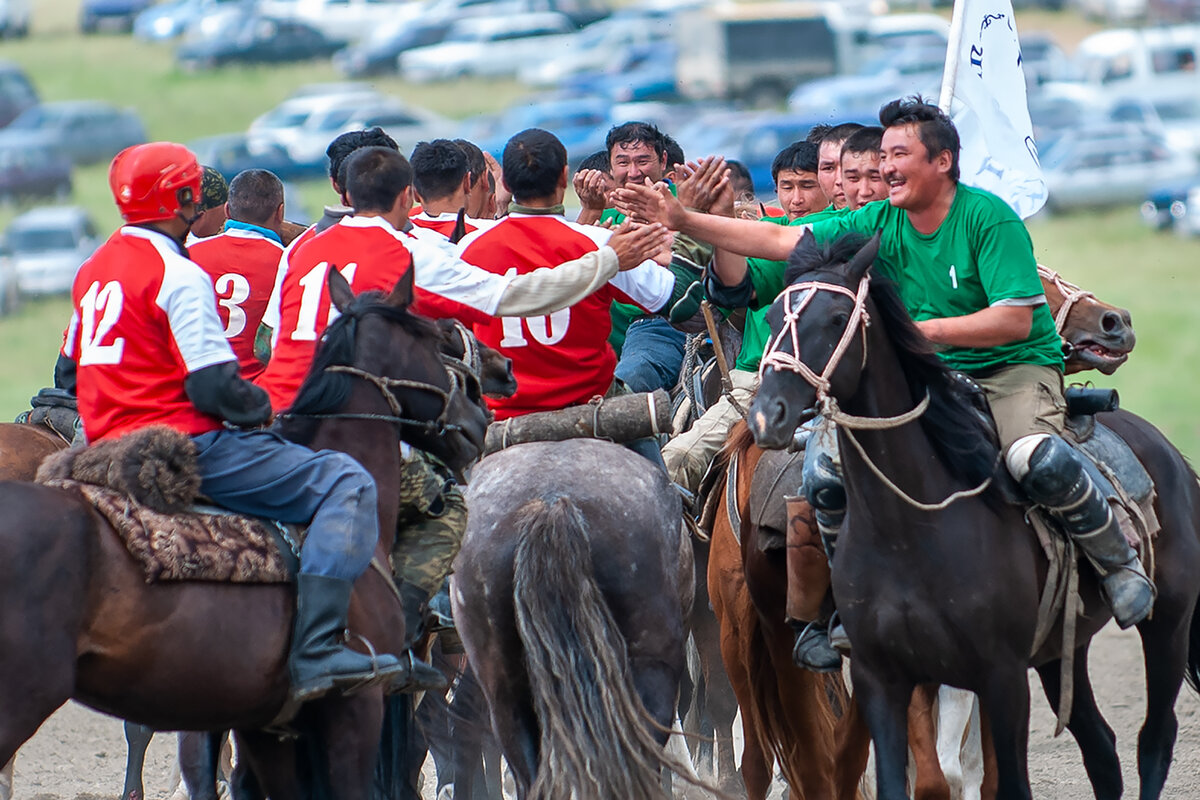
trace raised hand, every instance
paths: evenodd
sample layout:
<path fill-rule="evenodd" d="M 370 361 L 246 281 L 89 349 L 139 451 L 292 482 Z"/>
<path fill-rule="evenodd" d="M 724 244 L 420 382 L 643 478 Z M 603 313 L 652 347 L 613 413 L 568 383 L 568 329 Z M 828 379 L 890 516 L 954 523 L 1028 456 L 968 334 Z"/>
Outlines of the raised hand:
<path fill-rule="evenodd" d="M 607 244 L 617 252 L 621 272 L 632 269 L 646 261 L 662 258 L 664 253 L 669 257 L 673 236 L 667 228 L 660 224 L 639 224 L 628 222 L 618 226 Z"/>
<path fill-rule="evenodd" d="M 609 194 L 614 187 L 614 182 L 609 175 L 599 170 L 588 169 L 576 172 L 573 179 L 573 187 L 584 209 L 596 211 L 602 211 L 609 207 Z"/>
<path fill-rule="evenodd" d="M 659 222 L 674 230 L 679 230 L 686 216 L 686 209 L 670 191 L 665 182 L 653 185 L 641 185 L 631 184 L 613 191 L 614 207 L 631 219 L 644 222 Z"/>
<path fill-rule="evenodd" d="M 681 170 L 683 177 L 677 183 L 677 192 L 680 203 L 686 208 L 713 213 L 724 213 L 715 211 L 713 206 L 721 196 L 723 188 L 730 184 L 730 172 L 722 156 L 709 156 L 698 162 L 690 162 Z"/>

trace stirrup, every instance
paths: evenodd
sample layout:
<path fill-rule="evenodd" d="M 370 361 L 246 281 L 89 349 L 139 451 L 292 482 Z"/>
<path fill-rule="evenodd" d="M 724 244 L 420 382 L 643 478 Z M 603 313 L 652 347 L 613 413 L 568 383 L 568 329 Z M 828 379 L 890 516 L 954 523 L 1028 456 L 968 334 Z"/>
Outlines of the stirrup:
<path fill-rule="evenodd" d="M 841 669 L 841 654 L 829 644 L 827 628 L 818 621 L 809 622 L 797 635 L 793 649 L 793 662 L 800 668 L 820 673 L 835 672 Z"/>
<path fill-rule="evenodd" d="M 828 625 L 829 627 L 829 637 L 830 645 L 841 654 L 847 656 L 851 655 L 851 645 L 844 627 L 841 623 L 839 613 L 835 610 L 831 615 Z"/>

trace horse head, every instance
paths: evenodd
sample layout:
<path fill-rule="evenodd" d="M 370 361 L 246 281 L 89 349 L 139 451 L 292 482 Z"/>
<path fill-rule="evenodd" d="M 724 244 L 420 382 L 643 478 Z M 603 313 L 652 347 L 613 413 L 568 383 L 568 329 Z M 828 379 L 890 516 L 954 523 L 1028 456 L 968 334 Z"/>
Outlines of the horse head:
<path fill-rule="evenodd" d="M 340 315 L 327 329 L 311 369 L 291 408 L 283 416 L 284 434 L 300 442 L 311 439 L 319 421 L 375 421 L 393 424 L 402 440 L 441 459 L 454 470 L 465 467 L 480 455 L 489 416 L 480 401 L 479 384 L 442 353 L 444 337 L 433 323 L 408 311 L 413 298 L 412 269 L 403 276 L 387 296 L 370 292 L 356 298 L 346 280 L 337 269 L 329 269 L 328 284 L 331 300 Z"/>
<path fill-rule="evenodd" d="M 460 361 L 477 376 L 482 394 L 491 397 L 511 397 L 517 391 L 517 383 L 512 371 L 512 361 L 498 351 L 480 342 L 464 324 L 452 318 L 445 318 L 435 321 L 444 338 L 442 350 L 447 357 Z"/>
<path fill-rule="evenodd" d="M 819 412 L 819 404 L 827 397 L 848 397 L 854 394 L 866 362 L 867 290 L 867 272 L 879 250 L 879 234 L 869 240 L 858 234 L 845 235 L 828 247 L 821 247 L 807 230 L 788 259 L 787 286 L 766 314 L 772 332 L 760 369 L 760 386 L 749 411 L 749 424 L 758 446 L 774 450 L 788 446 L 797 426 Z"/>
<path fill-rule="evenodd" d="M 1056 272 L 1038 264 L 1038 270 L 1050 311 L 1055 317 L 1056 326 L 1062 339 L 1066 373 L 1071 374 L 1091 369 L 1110 375 L 1126 361 L 1136 342 L 1129 311 L 1098 300 L 1094 295 L 1065 280 Z"/>

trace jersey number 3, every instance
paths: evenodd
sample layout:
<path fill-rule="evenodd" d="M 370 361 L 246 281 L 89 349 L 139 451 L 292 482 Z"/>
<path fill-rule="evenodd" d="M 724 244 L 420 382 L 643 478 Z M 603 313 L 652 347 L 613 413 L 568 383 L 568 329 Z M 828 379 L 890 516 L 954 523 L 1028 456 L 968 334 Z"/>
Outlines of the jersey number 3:
<path fill-rule="evenodd" d="M 123 289 L 117 281 L 110 281 L 102 286 L 98 281 L 92 283 L 81 299 L 80 308 L 81 320 L 79 366 L 120 364 L 126 339 L 118 337 L 108 344 L 104 343 L 105 338 L 109 335 L 119 319 L 123 306 Z"/>
<path fill-rule="evenodd" d="M 215 282 L 214 286 L 217 297 L 218 305 L 226 310 L 228 319 L 225 329 L 224 334 L 227 339 L 237 336 L 244 331 L 247 323 L 247 316 L 241 305 L 249 298 L 251 288 L 249 282 L 244 276 L 234 273 L 228 273 L 220 276 Z"/>

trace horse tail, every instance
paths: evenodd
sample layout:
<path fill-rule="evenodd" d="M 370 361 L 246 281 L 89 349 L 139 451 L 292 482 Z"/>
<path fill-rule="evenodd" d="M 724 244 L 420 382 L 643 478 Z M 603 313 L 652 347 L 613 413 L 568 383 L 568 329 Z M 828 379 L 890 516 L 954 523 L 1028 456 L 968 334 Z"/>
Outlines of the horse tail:
<path fill-rule="evenodd" d="M 540 729 L 538 775 L 529 795 L 530 800 L 570 797 L 583 798 L 628 798 L 632 800 L 666 800 L 669 796 L 660 782 L 660 769 L 672 765 L 648 727 L 652 722 L 632 684 L 625 641 L 595 579 L 587 524 L 576 504 L 566 497 L 530 500 L 520 512 L 515 559 L 514 596 L 517 626 L 524 646 L 534 706 Z"/>

